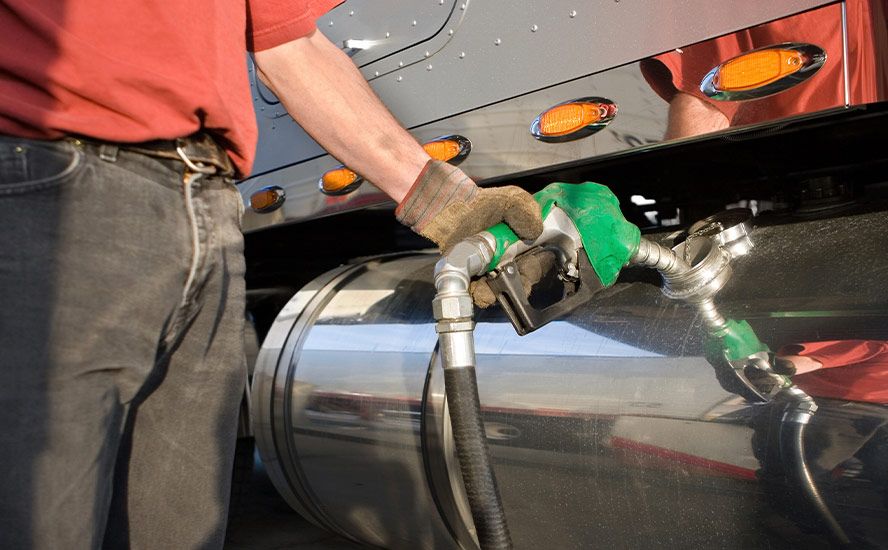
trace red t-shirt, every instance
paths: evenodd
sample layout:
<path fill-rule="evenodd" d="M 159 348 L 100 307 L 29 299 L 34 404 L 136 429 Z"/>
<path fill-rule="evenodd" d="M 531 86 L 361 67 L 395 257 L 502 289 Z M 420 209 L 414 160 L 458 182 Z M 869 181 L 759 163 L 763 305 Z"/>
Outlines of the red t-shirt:
<path fill-rule="evenodd" d="M 312 33 L 317 18 L 342 0 L 5 0 L 0 5 L 0 133 L 40 139 L 55 139 L 71 133 L 117 142 L 134 142 L 181 137 L 205 128 L 225 146 L 243 176 L 250 172 L 257 136 L 246 66 L 245 50 L 263 50 Z"/>
<path fill-rule="evenodd" d="M 883 404 L 888 404 L 888 342 L 871 340 L 840 340 L 788 345 L 780 350 L 779 355 L 801 355 L 817 360 L 823 366 L 819 369 L 794 376 L 793 381 L 806 392 L 815 396 Z"/>

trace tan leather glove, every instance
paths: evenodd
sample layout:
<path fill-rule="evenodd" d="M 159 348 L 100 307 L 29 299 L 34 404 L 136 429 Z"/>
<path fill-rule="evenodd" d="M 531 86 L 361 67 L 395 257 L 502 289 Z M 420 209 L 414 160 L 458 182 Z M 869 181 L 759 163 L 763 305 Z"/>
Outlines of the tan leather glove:
<path fill-rule="evenodd" d="M 429 160 L 405 198 L 396 209 L 396 216 L 399 221 L 421 235 L 435 242 L 445 255 L 457 243 L 504 220 L 521 239 L 536 239 L 543 230 L 540 207 L 530 194 L 515 186 L 491 188 L 480 188 L 458 168 L 441 161 Z"/>

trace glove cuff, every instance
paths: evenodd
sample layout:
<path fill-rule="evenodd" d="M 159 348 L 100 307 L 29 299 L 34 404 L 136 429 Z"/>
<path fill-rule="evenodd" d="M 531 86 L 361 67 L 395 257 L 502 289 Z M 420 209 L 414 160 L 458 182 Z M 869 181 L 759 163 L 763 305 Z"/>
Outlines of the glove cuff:
<path fill-rule="evenodd" d="M 478 189 L 474 182 L 460 169 L 445 162 L 430 159 L 426 164 L 402 202 L 398 206 L 395 212 L 397 220 L 418 233 L 422 233 L 426 226 L 449 205 L 456 202 L 468 202 L 473 199 Z"/>

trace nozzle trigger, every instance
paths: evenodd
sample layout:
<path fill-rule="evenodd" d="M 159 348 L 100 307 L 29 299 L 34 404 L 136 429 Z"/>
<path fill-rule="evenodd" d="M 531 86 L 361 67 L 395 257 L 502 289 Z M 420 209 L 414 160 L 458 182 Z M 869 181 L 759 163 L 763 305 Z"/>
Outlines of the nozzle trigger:
<path fill-rule="evenodd" d="M 595 273 L 585 253 L 579 253 L 578 258 L 578 280 L 562 279 L 563 286 L 561 299 L 546 307 L 539 309 L 531 305 L 525 293 L 522 280 L 514 261 L 501 265 L 496 272 L 496 276 L 489 279 L 488 284 L 518 334 L 524 335 L 534 331 L 555 319 L 571 312 L 592 298 L 596 293 L 605 288 Z"/>

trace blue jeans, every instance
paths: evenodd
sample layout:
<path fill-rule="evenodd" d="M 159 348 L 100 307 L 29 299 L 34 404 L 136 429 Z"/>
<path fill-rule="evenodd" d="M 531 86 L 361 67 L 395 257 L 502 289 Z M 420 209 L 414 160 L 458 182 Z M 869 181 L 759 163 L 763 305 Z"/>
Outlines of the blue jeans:
<path fill-rule="evenodd" d="M 0 548 L 219 548 L 223 543 L 239 404 L 246 376 L 243 355 L 244 289 L 243 241 L 239 225 L 243 201 L 229 177 L 191 173 L 183 162 L 155 158 L 113 147 L 70 140 L 36 141 L 0 136 Z"/>

